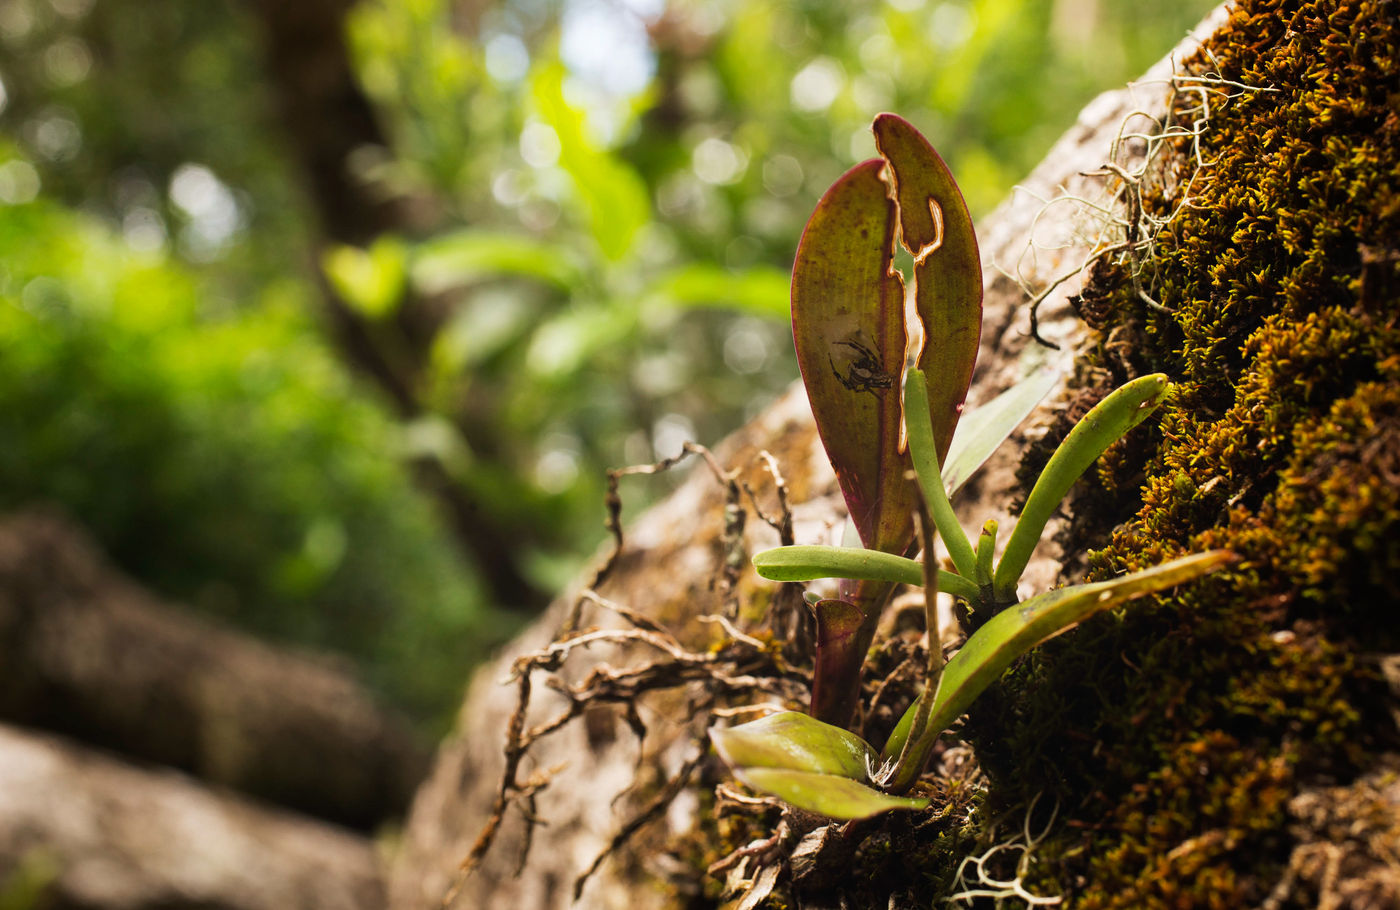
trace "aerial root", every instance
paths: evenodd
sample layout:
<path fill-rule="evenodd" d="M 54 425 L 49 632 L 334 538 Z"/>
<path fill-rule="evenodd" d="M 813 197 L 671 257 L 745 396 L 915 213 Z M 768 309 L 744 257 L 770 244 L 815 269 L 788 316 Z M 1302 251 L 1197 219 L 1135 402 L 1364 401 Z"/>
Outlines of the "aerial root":
<path fill-rule="evenodd" d="M 1215 73 L 1177 74 L 1164 81 L 1168 89 L 1166 112 L 1160 116 L 1138 108 L 1121 120 L 1103 166 L 1082 176 L 1104 178 L 1103 190 L 1096 200 L 1067 192 L 1050 199 L 1039 197 L 1043 207 L 1032 220 L 1030 238 L 1013 271 L 995 266 L 1002 274 L 1019 284 L 1029 301 L 1030 337 L 1045 347 L 1058 350 L 1060 346 L 1040 336 L 1039 306 L 1057 289 L 1104 258 L 1128 266 L 1136 297 L 1149 308 L 1164 313 L 1171 310 L 1153 296 L 1152 280 L 1144 280 L 1152 260 L 1158 238 L 1183 212 L 1193 208 L 1192 193 L 1196 182 L 1211 166 L 1203 150 L 1213 106 L 1254 93 L 1278 91 L 1274 87 L 1254 86 L 1224 79 Z M 1088 226 L 1065 242 L 1044 245 L 1036 240 L 1036 228 L 1050 208 L 1066 204 L 1076 207 Z M 1072 268 L 1061 271 L 1037 288 L 1025 273 L 1028 258 L 1033 269 L 1036 253 L 1088 249 Z M 1163 150 L 1184 145 L 1192 166 L 1184 181 L 1172 175 Z M 1166 215 L 1154 215 L 1144 204 L 1145 192 L 1155 191 L 1177 200 Z"/>
<path fill-rule="evenodd" d="M 740 497 L 746 492 L 755 512 L 790 544 L 792 521 L 785 482 L 771 453 L 758 454 L 777 488 L 778 516 L 763 515 L 751 486 L 738 482 L 739 471 L 725 471 L 707 448 L 688 442 L 676 456 L 651 464 L 609 471 L 605 523 L 614 545 L 588 586 L 581 590 L 553 642 L 542 648 L 519 656 L 512 662 L 506 682 L 516 685 L 516 704 L 507 724 L 503 768 L 490 812 L 441 904 L 450 907 L 494 843 L 512 805 L 526 822 L 516 865 L 520 870 L 528 857 L 535 829 L 549 815 L 538 811 L 537 800 L 564 767 L 552 767 L 521 779 L 521 762 L 536 742 L 562 729 L 596 705 L 621 705 L 625 722 L 638 741 L 638 770 L 647 757 L 646 742 L 648 730 L 636 706 L 649 693 L 682 689 L 686 694 L 684 735 L 690 756 L 645 805 L 623 822 L 611 840 L 574 883 L 575 899 L 605 860 L 663 812 L 692 781 L 708 754 L 706 730 L 714 718 L 738 712 L 729 703 L 765 693 L 781 704 L 803 701 L 810 690 L 810 671 L 793 669 L 793 662 L 804 663 L 808 656 L 791 645 L 768 644 L 739 627 L 737 589 L 740 570 L 747 562 L 743 536 L 747 514 Z M 720 559 L 712 584 L 723 611 L 698 618 L 719 626 L 724 636 L 720 645 L 700 652 L 687 647 L 663 626 L 640 611 L 603 596 L 596 588 L 614 571 L 624 546 L 619 485 L 621 477 L 661 473 L 693 455 L 700 455 L 726 492 Z M 596 645 L 648 650 L 656 656 L 626 667 L 600 662 L 574 683 L 557 674 L 571 656 Z M 532 726 L 527 720 L 538 673 L 545 687 L 563 698 L 564 708 Z M 624 621 L 624 628 L 584 626 L 587 611 L 608 613 Z"/>
<path fill-rule="evenodd" d="M 1000 907 L 1003 900 L 1020 900 L 1025 907 L 1052 906 L 1060 904 L 1063 900 L 1061 895 L 1045 896 L 1037 895 L 1025 889 L 1024 880 L 1029 871 L 1036 847 L 1048 836 L 1058 813 L 1058 805 L 1052 810 L 1050 818 L 1038 835 L 1032 835 L 1030 827 L 1033 813 L 1039 798 L 1039 793 L 1027 806 L 1021 830 L 1010 840 L 995 844 L 979 855 L 964 857 L 957 870 L 954 884 L 962 889 L 949 896 L 946 902 L 970 904 L 978 898 L 995 899 Z M 1007 879 L 997 878 L 986 866 L 1001 854 L 1019 854 L 1013 877 Z M 968 882 L 969 867 L 975 873 L 975 881 Z"/>

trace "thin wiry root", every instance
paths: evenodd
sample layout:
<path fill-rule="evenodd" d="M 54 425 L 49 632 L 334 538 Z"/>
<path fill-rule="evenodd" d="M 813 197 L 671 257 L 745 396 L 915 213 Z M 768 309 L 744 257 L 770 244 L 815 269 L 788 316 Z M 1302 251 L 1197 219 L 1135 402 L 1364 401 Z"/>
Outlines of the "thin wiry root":
<path fill-rule="evenodd" d="M 1027 807 L 1021 831 L 1009 841 L 995 844 L 979 855 L 965 857 L 959 865 L 955 879 L 956 886 L 962 889 L 948 897 L 947 902 L 969 904 L 980 897 L 995 900 L 999 909 L 1007 901 L 1019 901 L 1023 907 L 1052 906 L 1060 904 L 1064 898 L 1058 895 L 1048 896 L 1035 895 L 1025 888 L 1024 879 L 1029 871 L 1035 849 L 1048 835 L 1059 811 L 1057 804 L 1045 826 L 1038 835 L 1032 835 L 1030 828 L 1031 820 L 1039 795 Z M 987 864 L 1003 853 L 1019 853 L 1014 875 L 1011 879 L 1000 879 L 988 870 Z M 969 881 L 967 876 L 970 869 L 975 875 L 975 880 Z"/>
<path fill-rule="evenodd" d="M 555 767 L 520 780 L 521 760 L 539 740 L 561 729 L 596 705 L 622 705 L 626 722 L 640 743 L 638 768 L 645 757 L 646 726 L 636 706 L 647 693 L 679 689 L 687 691 L 685 716 L 695 720 L 686 727 L 692 754 L 655 797 L 623 824 L 604 850 L 575 881 L 575 899 L 605 859 L 666 809 L 691 780 L 708 753 L 704 732 L 712 718 L 727 712 L 728 703 L 764 693 L 785 704 L 803 700 L 810 690 L 809 673 L 792 669 L 781 648 L 743 631 L 737 624 L 737 584 L 740 570 L 747 561 L 743 538 L 747 512 L 742 506 L 738 471 L 725 471 L 705 447 L 686 442 L 681 454 L 654 464 L 609 471 L 606 524 L 615 544 L 590 584 L 581 591 L 554 641 L 544 648 L 520 656 L 512 663 L 507 681 L 516 684 L 516 706 L 507 724 L 504 766 L 491 811 L 442 903 L 448 908 L 491 847 L 512 804 L 526 820 L 517 866 L 524 867 L 535 826 L 544 823 L 536 811 L 536 799 L 563 767 Z M 615 568 L 624 545 L 618 482 L 623 476 L 658 473 L 668 469 L 697 453 L 725 489 L 724 529 L 721 540 L 722 556 L 713 585 L 725 609 L 721 615 L 700 618 L 718 624 L 727 636 L 720 646 L 701 652 L 686 647 L 662 626 L 639 611 L 603 596 L 596 589 Z M 660 656 L 633 666 L 617 667 L 604 663 L 595 666 L 578 682 L 569 682 L 556 674 L 572 655 L 598 644 L 648 649 Z M 537 673 L 545 673 L 544 685 L 564 698 L 566 706 L 552 717 L 530 727 L 526 722 Z M 780 515 L 776 520 L 763 516 L 790 544 L 792 518 L 781 473 L 771 455 L 760 453 L 777 487 Z M 583 627 L 587 608 L 614 614 L 628 625 L 623 628 Z M 788 648 L 790 659 L 805 660 L 806 655 Z M 754 493 L 746 484 L 742 489 L 758 509 Z"/>
<path fill-rule="evenodd" d="M 1083 273 L 1096 262 L 1106 258 L 1127 266 L 1139 301 L 1157 312 L 1171 312 L 1155 296 L 1147 273 L 1158 237 L 1185 211 L 1194 207 L 1191 196 L 1196 182 L 1211 166 L 1202 149 L 1214 105 L 1257 92 L 1273 92 L 1277 88 L 1248 85 L 1223 79 L 1215 73 L 1178 74 L 1163 82 L 1168 92 L 1165 114 L 1160 116 L 1138 109 L 1125 115 L 1109 148 L 1107 160 L 1100 168 L 1082 176 L 1105 178 L 1098 199 L 1067 193 L 1048 199 L 1041 198 L 1042 210 L 1033 218 L 1027 247 L 1012 270 L 996 266 L 1000 272 L 1020 285 L 1029 302 L 1030 336 L 1041 345 L 1058 350 L 1060 346 L 1040 336 L 1039 307 L 1066 282 Z M 1076 207 L 1088 228 L 1080 228 L 1074 237 L 1057 243 L 1044 243 L 1036 239 L 1036 228 L 1049 209 L 1065 203 Z M 1075 265 L 1036 287 L 1026 272 L 1034 272 L 1037 253 L 1086 249 Z M 1183 180 L 1174 175 L 1164 152 L 1167 148 L 1183 146 L 1194 165 Z M 1165 216 L 1152 214 L 1144 204 L 1145 192 L 1157 191 L 1178 201 Z"/>

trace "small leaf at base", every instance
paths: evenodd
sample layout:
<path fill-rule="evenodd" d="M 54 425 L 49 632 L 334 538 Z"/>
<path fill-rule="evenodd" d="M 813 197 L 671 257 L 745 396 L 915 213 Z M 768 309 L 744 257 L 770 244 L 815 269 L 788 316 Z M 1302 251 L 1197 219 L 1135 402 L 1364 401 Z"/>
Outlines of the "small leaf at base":
<path fill-rule="evenodd" d="M 836 819 L 849 820 L 865 818 L 895 809 L 924 809 L 930 804 L 928 799 L 891 796 L 854 780 L 838 776 L 769 768 L 747 768 L 734 771 L 738 779 L 753 788 L 777 797 L 798 808 Z"/>

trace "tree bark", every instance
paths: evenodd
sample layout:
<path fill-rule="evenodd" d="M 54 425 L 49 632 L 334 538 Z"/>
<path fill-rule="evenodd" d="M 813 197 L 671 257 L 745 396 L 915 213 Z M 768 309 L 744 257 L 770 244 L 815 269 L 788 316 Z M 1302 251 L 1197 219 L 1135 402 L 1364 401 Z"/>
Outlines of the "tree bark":
<path fill-rule="evenodd" d="M 346 672 L 325 660 L 277 649 L 165 606 L 110 568 L 83 533 L 54 515 L 14 516 L 0 524 L 0 662 L 6 681 L 0 689 L 0 719 L 59 732 L 106 749 L 187 771 L 208 781 L 346 825 L 369 828 L 401 814 L 426 769 L 428 757 L 405 722 L 377 704 Z"/>
<path fill-rule="evenodd" d="M 0 725 L 0 895 L 8 906 L 41 907 L 51 910 L 150 910 L 179 907 L 212 910 L 377 910 L 383 906 L 383 886 L 374 847 L 368 839 L 329 825 L 257 805 L 238 797 L 213 791 L 173 771 L 140 769 L 61 739 Z"/>
<path fill-rule="evenodd" d="M 1081 287 L 1078 274 L 1054 284 L 1086 259 L 1090 241 L 1079 236 L 1082 209 L 1073 205 L 1046 208 L 1044 200 L 1060 196 L 1096 197 L 1103 192 L 1101 179 L 1085 175 L 1100 169 L 1123 122 L 1134 110 L 1163 111 L 1171 60 L 1180 60 L 1222 20 L 1222 8 L 1145 78 L 1141 87 L 1105 93 L 1094 101 L 1016 193 L 977 227 L 986 280 L 981 354 L 968 404 L 985 402 L 1046 360 L 1067 371 L 1084 332 L 1068 301 Z M 571 906 L 573 878 L 604 848 L 622 818 L 638 804 L 631 797 L 613 801 L 634 779 L 665 780 L 681 764 L 686 720 L 672 717 L 674 706 L 661 699 L 643 709 L 653 728 L 639 769 L 636 742 L 626 734 L 599 736 L 595 725 L 576 724 L 536 744 L 533 768 L 565 767 L 538 797 L 535 810 L 548 824 L 535 830 L 530 863 L 517 870 L 524 828 L 518 812 L 507 813 L 500 837 L 480 868 L 460 885 L 453 907 L 563 908 Z M 516 688 L 501 686 L 515 656 L 546 645 L 569 613 L 576 591 L 563 597 L 495 663 L 477 673 L 460 714 L 458 731 L 441 747 L 435 770 L 418 795 L 390 883 L 393 910 L 438 908 L 489 811 L 503 765 L 502 736 L 516 703 Z M 610 576 L 603 593 L 668 626 L 688 645 L 704 647 L 707 633 L 695 617 L 719 611 L 718 595 L 712 589 L 724 526 L 724 490 L 702 466 L 675 494 L 629 527 L 625 559 Z M 761 448 L 776 456 L 792 490 L 798 543 L 836 543 L 844 511 L 800 386 L 795 388 L 717 449 L 718 459 L 760 489 L 766 481 L 754 458 Z M 639 849 L 613 857 L 590 881 L 582 899 L 591 907 L 640 909 L 672 905 L 654 882 L 661 870 L 646 848 L 686 829 L 697 801 L 680 801 L 690 812 L 674 810 L 638 837 Z M 1057 394 L 1052 395 L 961 495 L 957 506 L 964 517 L 997 518 L 1008 528 L 1019 450 L 1053 419 Z M 1026 292 L 1009 274 L 1048 292 L 1039 306 L 1039 333 L 1062 346 L 1057 355 L 1031 342 Z M 1053 583 L 1060 571 L 1059 556 L 1050 545 L 1041 547 L 1023 579 L 1041 590 Z M 619 648 L 591 649 L 586 663 L 566 664 L 560 675 L 576 681 L 598 662 L 627 663 L 629 654 Z M 749 553 L 779 543 L 771 529 L 750 519 L 745 542 Z M 563 705 L 539 695 L 526 724 L 540 723 Z"/>

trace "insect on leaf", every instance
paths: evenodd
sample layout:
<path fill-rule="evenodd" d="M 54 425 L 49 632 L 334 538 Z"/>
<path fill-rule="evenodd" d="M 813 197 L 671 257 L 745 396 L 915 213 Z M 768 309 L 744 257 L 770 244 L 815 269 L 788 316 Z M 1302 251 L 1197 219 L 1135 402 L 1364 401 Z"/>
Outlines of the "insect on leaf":
<path fill-rule="evenodd" d="M 899 447 L 901 420 L 900 384 L 908 341 L 903 318 L 904 285 L 893 264 L 897 212 L 880 174 L 885 162 L 874 158 L 850 169 L 823 196 L 806 226 L 794 262 L 791 303 L 794 338 L 799 365 L 820 436 L 863 544 L 870 549 L 904 554 L 913 538 L 914 491 L 904 478 L 907 461 Z"/>

